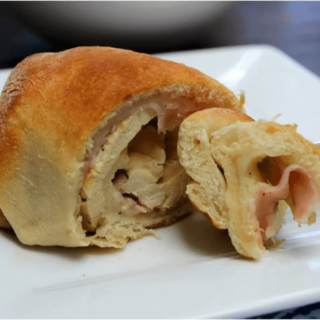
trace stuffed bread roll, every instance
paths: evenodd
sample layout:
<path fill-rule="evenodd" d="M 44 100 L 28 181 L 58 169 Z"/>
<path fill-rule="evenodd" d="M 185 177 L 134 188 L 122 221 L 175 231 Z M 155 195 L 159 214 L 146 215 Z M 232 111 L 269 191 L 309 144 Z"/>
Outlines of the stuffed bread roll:
<path fill-rule="evenodd" d="M 242 103 L 232 92 L 216 81 L 194 69 L 147 55 L 124 50 L 102 47 L 83 47 L 56 53 L 37 54 L 27 58 L 16 67 L 8 78 L 0 99 L 0 207 L 3 214 L 0 218 L 1 227 L 12 228 L 22 243 L 30 245 L 56 245 L 72 247 L 94 245 L 105 247 L 124 247 L 129 239 L 136 239 L 153 232 L 150 228 L 171 224 L 191 211 L 191 205 L 184 193 L 189 179 L 178 159 L 176 148 L 178 126 L 185 117 L 198 110 L 215 107 L 242 110 Z"/>
<path fill-rule="evenodd" d="M 187 186 L 187 194 L 192 203 L 217 227 L 221 229 L 228 229 L 232 242 L 238 252 L 246 257 L 258 259 L 266 252 L 265 244 L 271 241 L 282 226 L 287 207 L 286 203 L 290 206 L 295 220 L 300 224 L 316 222 L 315 211 L 319 204 L 320 168 L 320 149 L 296 132 L 296 126 L 277 124 L 273 122 L 260 121 L 256 122 L 248 116 L 234 110 L 211 109 L 196 112 L 184 120 L 180 126 L 178 144 L 179 161 L 193 180 Z"/>

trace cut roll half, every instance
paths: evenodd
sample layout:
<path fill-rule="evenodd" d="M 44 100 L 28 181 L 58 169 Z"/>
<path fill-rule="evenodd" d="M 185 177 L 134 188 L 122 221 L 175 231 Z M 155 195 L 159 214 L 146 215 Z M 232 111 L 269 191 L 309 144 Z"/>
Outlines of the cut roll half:
<path fill-rule="evenodd" d="M 153 232 L 151 228 L 171 224 L 190 212 L 192 207 L 184 192 L 190 179 L 180 164 L 177 154 L 178 127 L 183 119 L 197 110 L 215 107 L 243 110 L 242 102 L 230 91 L 221 84 L 196 70 L 185 66 L 146 55 L 118 49 L 98 47 L 88 47 L 68 50 L 60 53 L 42 53 L 27 58 L 14 69 L 7 82 L 0 98 L 0 207 L 2 211 L 0 222 L 2 227 L 13 229 L 22 243 L 30 245 L 55 245 L 72 247 L 95 245 L 102 247 L 124 247 L 129 239 L 136 239 Z"/>
<path fill-rule="evenodd" d="M 265 245 L 274 239 L 275 234 L 281 229 L 288 204 L 291 208 L 295 220 L 300 224 L 305 223 L 310 224 L 316 221 L 315 211 L 319 205 L 320 175 L 320 149 L 296 132 L 296 126 L 277 124 L 273 122 L 260 121 L 256 122 L 249 117 L 235 110 L 224 110 L 212 109 L 199 111 L 186 118 L 180 126 L 178 144 L 178 151 L 180 162 L 192 180 L 187 186 L 187 194 L 192 203 L 203 213 L 207 216 L 214 225 L 221 229 L 228 229 L 232 242 L 239 253 L 249 258 L 258 259 L 267 251 Z"/>

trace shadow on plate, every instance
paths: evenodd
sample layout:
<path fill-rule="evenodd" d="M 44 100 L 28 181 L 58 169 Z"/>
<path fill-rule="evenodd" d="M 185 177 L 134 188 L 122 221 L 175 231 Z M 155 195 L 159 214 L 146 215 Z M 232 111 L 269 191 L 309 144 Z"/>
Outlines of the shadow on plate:
<path fill-rule="evenodd" d="M 227 230 L 220 230 L 216 228 L 212 225 L 210 221 L 199 212 L 195 211 L 192 215 L 175 225 L 175 229 L 179 232 L 179 235 L 191 250 L 195 252 L 200 255 L 214 257 L 229 256 L 239 256 L 232 244 L 229 236 Z"/>
<path fill-rule="evenodd" d="M 188 248 L 192 255 L 192 252 L 203 257 L 218 258 L 224 257 L 227 258 L 238 258 L 242 259 L 235 250 L 232 244 L 229 236 L 227 230 L 217 230 L 203 215 L 198 212 L 194 212 L 193 214 L 171 226 L 166 228 L 171 228 L 170 233 L 176 233 L 175 238 L 178 237 L 183 246 Z M 78 260 L 85 256 L 91 255 L 98 256 L 100 255 L 115 254 L 123 252 L 126 248 L 122 249 L 110 248 L 101 248 L 93 246 L 77 248 L 70 248 L 54 246 L 52 247 L 32 246 L 28 246 L 21 243 L 16 236 L 13 231 L 1 229 L 0 234 L 15 245 L 21 249 L 33 252 L 39 252 L 43 254 L 50 254 L 58 255 L 69 260 Z M 168 239 L 169 235 L 165 235 L 158 241 L 165 241 L 169 243 Z M 128 248 L 130 246 L 130 242 L 127 247 Z"/>

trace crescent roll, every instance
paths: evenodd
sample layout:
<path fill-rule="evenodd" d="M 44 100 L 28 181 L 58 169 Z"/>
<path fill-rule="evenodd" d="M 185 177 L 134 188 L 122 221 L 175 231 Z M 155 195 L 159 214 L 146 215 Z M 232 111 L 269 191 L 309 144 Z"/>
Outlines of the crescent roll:
<path fill-rule="evenodd" d="M 243 102 L 221 84 L 198 71 L 184 65 L 129 51 L 105 47 L 81 47 L 58 53 L 44 53 L 31 56 L 23 61 L 13 70 L 6 83 L 0 99 L 0 206 L 1 210 L 0 225 L 5 228 L 12 228 L 21 242 L 28 245 L 55 245 L 71 247 L 95 245 L 102 247 L 124 247 L 129 239 L 136 239 L 153 232 L 151 228 L 171 224 L 190 212 L 193 208 L 185 194 L 186 185 L 191 180 L 180 163 L 177 154 L 178 127 L 183 119 L 197 110 L 216 107 L 243 110 Z"/>
<path fill-rule="evenodd" d="M 235 110 L 209 109 L 196 112 L 185 119 L 180 126 L 178 141 L 178 153 L 180 162 L 192 180 L 187 186 L 187 194 L 192 203 L 219 229 L 228 229 L 233 245 L 239 253 L 249 258 L 258 259 L 266 252 L 266 244 L 270 243 L 283 224 L 287 204 L 291 208 L 294 218 L 299 224 L 316 222 L 315 210 L 319 207 L 320 173 L 320 149 L 296 132 L 296 126 L 277 124 L 273 122 L 261 121 L 256 122 L 250 117 Z"/>

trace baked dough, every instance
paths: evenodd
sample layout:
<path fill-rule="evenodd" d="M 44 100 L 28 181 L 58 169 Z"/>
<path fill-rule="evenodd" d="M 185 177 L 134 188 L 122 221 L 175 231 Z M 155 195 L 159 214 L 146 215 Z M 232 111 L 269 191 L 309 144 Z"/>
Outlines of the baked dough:
<path fill-rule="evenodd" d="M 178 153 L 181 164 L 193 180 L 187 186 L 187 194 L 192 203 L 217 227 L 221 229 L 228 229 L 232 242 L 239 253 L 249 258 L 258 259 L 267 252 L 265 245 L 271 242 L 283 223 L 287 206 L 285 200 L 291 208 L 295 219 L 299 224 L 316 222 L 315 210 L 319 206 L 320 166 L 320 149 L 296 132 L 296 126 L 275 124 L 274 122 L 260 121 L 255 122 L 251 117 L 234 110 L 208 109 L 194 113 L 184 120 L 180 126 L 178 144 Z"/>
<path fill-rule="evenodd" d="M 12 228 L 22 243 L 29 245 L 55 245 L 71 247 L 94 245 L 102 247 L 124 247 L 129 239 L 136 239 L 154 232 L 149 228 L 171 224 L 191 211 L 192 207 L 185 194 L 186 185 L 190 179 L 181 166 L 176 151 L 178 126 L 185 117 L 198 110 L 215 107 L 243 110 L 242 102 L 232 92 L 216 81 L 196 70 L 177 63 L 130 51 L 104 47 L 81 47 L 58 53 L 41 53 L 27 58 L 16 67 L 8 78 L 0 99 L 0 207 L 3 213 L 0 217 L 1 227 Z"/>

